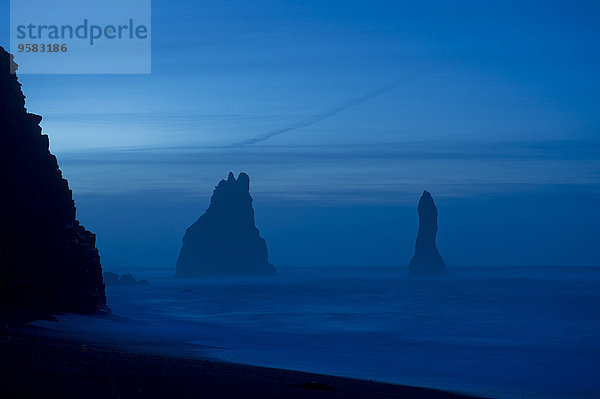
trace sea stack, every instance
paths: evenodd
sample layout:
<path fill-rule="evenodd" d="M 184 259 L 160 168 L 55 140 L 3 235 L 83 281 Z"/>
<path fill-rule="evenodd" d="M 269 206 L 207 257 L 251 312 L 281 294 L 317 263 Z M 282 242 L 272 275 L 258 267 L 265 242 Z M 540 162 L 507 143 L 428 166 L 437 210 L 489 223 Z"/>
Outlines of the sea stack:
<path fill-rule="evenodd" d="M 231 172 L 226 180 L 221 180 L 214 190 L 209 207 L 205 213 L 191 226 L 187 230 L 183 240 L 183 244 L 177 263 L 176 277 L 186 278 L 201 277 L 254 276 L 275 274 L 275 268 L 269 263 L 266 242 L 260 235 L 255 223 L 254 212 L 252 205 L 253 201 L 249 191 L 250 179 L 246 173 L 240 173 L 237 180 Z"/>
<path fill-rule="evenodd" d="M 34 311 L 57 312 L 92 313 L 105 306 L 106 300 L 99 255 L 95 245 L 95 235 L 85 229 L 76 219 L 76 211 L 71 191 L 58 166 L 57 159 L 50 153 L 48 136 L 43 134 L 40 125 L 42 117 L 27 112 L 21 86 L 14 73 L 18 68 L 10 54 L 0 47 L 0 181 L 3 189 L 0 198 L 0 304 L 4 307 L 16 306 Z"/>
<path fill-rule="evenodd" d="M 436 246 L 436 236 L 438 228 L 437 221 L 438 213 L 433 199 L 431 195 L 428 191 L 424 191 L 418 205 L 419 223 L 418 235 L 416 240 L 415 253 L 409 265 L 409 271 L 411 275 L 428 275 L 443 274 L 447 272 L 446 266 L 440 255 Z"/>

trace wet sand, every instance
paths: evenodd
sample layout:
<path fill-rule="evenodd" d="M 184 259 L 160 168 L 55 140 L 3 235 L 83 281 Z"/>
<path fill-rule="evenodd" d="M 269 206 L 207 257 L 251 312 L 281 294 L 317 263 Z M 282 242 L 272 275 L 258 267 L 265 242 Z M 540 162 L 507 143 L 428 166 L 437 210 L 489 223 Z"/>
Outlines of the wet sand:
<path fill-rule="evenodd" d="M 51 331 L 29 326 L 19 322 L 4 320 L 0 326 L 0 396 L 4 398 L 226 398 L 343 398 L 347 399 L 360 398 L 453 399 L 474 397 L 450 392 L 299 372 L 221 362 L 133 352 L 102 344 L 98 344 L 53 335 Z"/>

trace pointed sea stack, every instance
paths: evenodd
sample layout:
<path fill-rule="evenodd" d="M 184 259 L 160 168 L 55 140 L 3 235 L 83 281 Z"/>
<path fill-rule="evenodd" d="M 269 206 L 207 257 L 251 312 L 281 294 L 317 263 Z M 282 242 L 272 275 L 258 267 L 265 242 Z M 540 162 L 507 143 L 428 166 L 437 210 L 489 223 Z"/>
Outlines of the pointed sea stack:
<path fill-rule="evenodd" d="M 21 86 L 14 72 L 18 69 L 11 55 L 0 46 L 0 182 L 2 194 L 0 198 L 0 304 L 4 307 L 15 307 L 26 308 L 32 311 L 90 313 L 104 307 L 106 300 L 99 255 L 95 245 L 95 236 L 78 223 L 71 191 L 58 166 L 56 158 L 50 153 L 48 136 L 42 134 L 40 124 L 42 117 L 27 112 Z"/>
<path fill-rule="evenodd" d="M 431 195 L 428 191 L 424 191 L 418 205 L 419 222 L 419 227 L 414 256 L 411 261 L 409 267 L 409 271 L 411 275 L 428 275 L 443 274 L 447 272 L 446 266 L 437 249 L 435 241 L 438 228 L 437 221 L 438 214 L 435 204 Z"/>
<path fill-rule="evenodd" d="M 268 253 L 265 240 L 261 237 L 255 225 L 254 211 L 252 205 L 253 200 L 249 192 L 249 178 L 247 174 L 241 172 L 238 179 L 230 172 L 227 180 L 221 180 L 214 190 L 209 208 L 193 225 L 188 228 L 183 240 L 183 245 L 177 263 L 176 277 L 188 278 L 199 277 L 252 276 L 275 274 L 275 269 L 268 261 Z"/>

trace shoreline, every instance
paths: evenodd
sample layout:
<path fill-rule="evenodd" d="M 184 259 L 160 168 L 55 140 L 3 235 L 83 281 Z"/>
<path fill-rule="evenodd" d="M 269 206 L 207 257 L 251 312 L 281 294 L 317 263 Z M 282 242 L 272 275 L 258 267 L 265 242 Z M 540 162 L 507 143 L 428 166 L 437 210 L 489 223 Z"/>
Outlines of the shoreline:
<path fill-rule="evenodd" d="M 155 354 L 119 348 L 113 345 L 60 336 L 42 328 L 27 325 L 24 320 L 2 321 L 0 328 L 0 386 L 4 397 L 51 397 L 126 398 L 130 397 L 149 398 L 329 398 L 385 398 L 456 399 L 479 398 L 476 396 L 427 388 L 422 388 L 296 371 L 232 363 L 214 360 Z"/>

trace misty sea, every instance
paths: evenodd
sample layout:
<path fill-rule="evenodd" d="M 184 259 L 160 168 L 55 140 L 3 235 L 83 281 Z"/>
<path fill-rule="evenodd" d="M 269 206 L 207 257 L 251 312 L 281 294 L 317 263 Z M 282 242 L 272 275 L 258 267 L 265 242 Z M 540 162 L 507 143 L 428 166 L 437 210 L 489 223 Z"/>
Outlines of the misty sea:
<path fill-rule="evenodd" d="M 467 392 L 501 398 L 600 398 L 600 268 L 583 267 L 473 268 L 456 268 L 446 277 L 424 279 L 408 277 L 406 268 L 278 268 L 278 276 L 270 278 L 210 280 L 175 280 L 170 272 L 136 272 L 136 278 L 147 278 L 151 283 L 145 286 L 107 286 L 107 297 L 114 316 L 103 318 L 67 315 L 56 322 L 36 322 L 41 326 L 65 333 L 88 336 L 143 350 L 321 373 Z"/>

